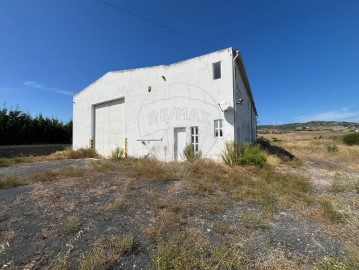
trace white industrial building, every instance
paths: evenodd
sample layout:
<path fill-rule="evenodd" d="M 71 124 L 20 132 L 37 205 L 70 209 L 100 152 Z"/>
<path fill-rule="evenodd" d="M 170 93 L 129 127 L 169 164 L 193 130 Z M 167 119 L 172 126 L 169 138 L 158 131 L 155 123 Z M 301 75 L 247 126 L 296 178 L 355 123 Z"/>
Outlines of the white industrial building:
<path fill-rule="evenodd" d="M 109 72 L 73 97 L 73 145 L 74 149 L 89 147 L 92 140 L 97 153 L 108 157 L 117 146 L 126 149 L 127 155 L 135 157 L 152 156 L 162 160 L 183 160 L 183 148 L 188 144 L 192 144 L 195 150 L 201 150 L 203 156 L 216 159 L 220 158 L 226 141 L 237 140 L 244 143 L 253 143 L 256 139 L 257 130 L 256 125 L 257 113 L 252 93 L 243 62 L 239 52 L 232 48 L 222 50 L 173 64 L 119 71 Z"/>

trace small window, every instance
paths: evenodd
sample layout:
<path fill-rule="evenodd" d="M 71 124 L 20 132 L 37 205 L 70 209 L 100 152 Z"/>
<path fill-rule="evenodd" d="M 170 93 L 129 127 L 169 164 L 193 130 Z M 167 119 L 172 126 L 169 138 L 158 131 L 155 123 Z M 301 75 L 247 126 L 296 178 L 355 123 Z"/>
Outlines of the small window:
<path fill-rule="evenodd" d="M 216 62 L 218 63 L 213 63 L 213 77 L 214 81 L 216 79 L 220 79 L 221 77 L 221 62 Z"/>
<path fill-rule="evenodd" d="M 191 143 L 193 147 L 193 150 L 196 152 L 198 152 L 198 127 L 191 127 Z"/>
<path fill-rule="evenodd" d="M 215 120 L 214 123 L 214 136 L 218 138 L 219 137 L 223 137 L 223 131 L 222 120 Z"/>

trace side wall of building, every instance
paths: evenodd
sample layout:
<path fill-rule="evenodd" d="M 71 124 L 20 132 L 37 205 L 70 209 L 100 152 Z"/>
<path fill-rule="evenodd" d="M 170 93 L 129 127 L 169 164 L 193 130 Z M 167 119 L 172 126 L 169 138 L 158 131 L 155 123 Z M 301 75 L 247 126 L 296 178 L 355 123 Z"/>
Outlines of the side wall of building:
<path fill-rule="evenodd" d="M 236 104 L 235 121 L 235 130 L 236 138 L 239 142 L 246 143 L 250 142 L 251 143 L 255 142 L 256 138 L 256 117 L 253 106 L 249 97 L 247 90 L 243 81 L 242 76 L 237 64 L 234 65 L 235 71 L 235 78 L 234 83 L 235 95 L 235 101 L 243 100 L 241 102 Z"/>
<path fill-rule="evenodd" d="M 78 94 L 74 97 L 73 118 L 73 145 L 75 149 L 89 146 L 89 141 L 94 138 L 94 105 L 121 98 L 125 98 L 125 134 L 128 144 L 128 155 L 138 157 L 148 155 L 154 156 L 162 160 L 174 160 L 174 145 L 176 141 L 174 128 L 185 128 L 186 134 L 186 142 L 191 144 L 191 127 L 198 127 L 198 145 L 204 156 L 219 159 L 226 140 L 233 140 L 234 136 L 233 121 L 233 114 L 223 113 L 217 104 L 223 101 L 233 102 L 232 48 L 220 51 L 171 65 L 108 73 Z M 222 131 L 223 137 L 215 138 L 214 133 L 214 120 L 222 120 L 223 127 Z M 221 78 L 213 80 L 213 64 L 217 62 L 221 62 Z M 124 148 L 124 142 L 120 146 Z"/>

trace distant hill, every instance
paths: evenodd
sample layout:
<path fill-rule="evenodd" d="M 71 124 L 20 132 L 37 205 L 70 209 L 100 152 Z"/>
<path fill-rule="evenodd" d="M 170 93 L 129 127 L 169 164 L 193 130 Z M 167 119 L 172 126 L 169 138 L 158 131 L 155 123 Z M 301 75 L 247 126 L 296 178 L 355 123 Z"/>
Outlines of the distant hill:
<path fill-rule="evenodd" d="M 309 131 L 326 130 L 338 131 L 342 130 L 353 131 L 359 129 L 359 123 L 350 122 L 324 121 L 311 121 L 304 123 L 293 123 L 278 125 L 258 125 L 258 133 L 273 133 L 297 131 L 305 130 Z"/>

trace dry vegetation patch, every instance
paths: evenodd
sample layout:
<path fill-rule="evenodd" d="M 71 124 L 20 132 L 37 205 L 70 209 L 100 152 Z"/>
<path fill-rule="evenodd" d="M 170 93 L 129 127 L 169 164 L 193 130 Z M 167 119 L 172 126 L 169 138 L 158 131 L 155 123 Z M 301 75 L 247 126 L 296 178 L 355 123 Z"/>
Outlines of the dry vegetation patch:
<path fill-rule="evenodd" d="M 318 145 L 314 139 L 304 139 L 306 147 L 314 146 L 313 156 L 308 156 L 312 151 L 302 149 L 297 145 L 296 159 L 285 159 L 269 156 L 269 163 L 261 168 L 253 166 L 228 166 L 208 160 L 202 160 L 190 163 L 163 163 L 151 158 L 108 160 L 94 160 L 88 168 L 72 167 L 44 173 L 29 181 L 30 185 L 0 191 L 0 201 L 7 207 L 1 209 L 0 229 L 3 233 L 0 245 L 0 256 L 1 262 L 15 268 L 33 267 L 52 269 L 130 269 L 134 266 L 145 269 L 355 269 L 359 267 L 359 240 L 357 232 L 359 224 L 359 208 L 356 188 L 357 174 L 350 169 L 353 164 L 339 172 L 333 173 L 330 165 L 321 163 L 322 157 L 330 157 L 329 161 L 336 160 L 345 146 L 336 143 L 339 149 L 337 153 L 330 153 L 325 149 L 326 142 Z M 290 151 L 293 143 L 282 137 L 275 143 Z M 328 182 L 323 188 L 317 188 L 317 181 Z M 321 171 L 318 179 L 318 165 Z"/>

